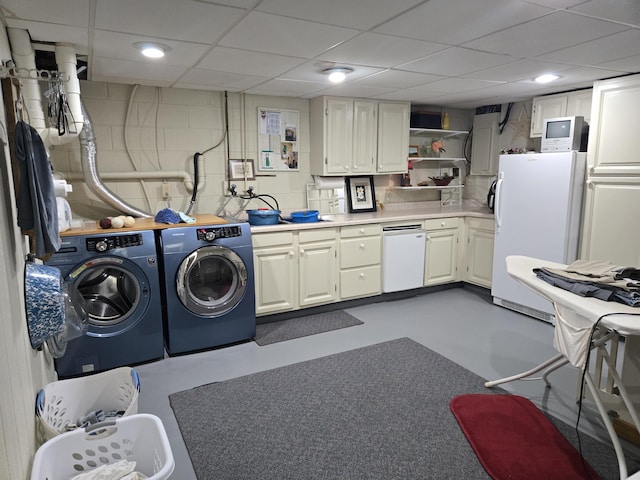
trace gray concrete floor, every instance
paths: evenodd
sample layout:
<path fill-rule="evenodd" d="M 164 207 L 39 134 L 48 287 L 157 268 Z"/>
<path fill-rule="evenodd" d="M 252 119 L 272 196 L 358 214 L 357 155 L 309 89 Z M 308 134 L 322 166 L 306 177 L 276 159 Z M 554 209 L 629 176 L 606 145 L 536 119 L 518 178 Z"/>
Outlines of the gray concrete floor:
<path fill-rule="evenodd" d="M 176 465 L 172 480 L 196 480 L 193 470 L 167 395 L 204 384 L 220 381 L 403 337 L 409 337 L 488 380 L 509 376 L 529 369 L 557 353 L 552 347 L 553 327 L 549 324 L 494 305 L 487 290 L 462 287 L 414 296 L 406 299 L 366 304 L 345 310 L 363 321 L 362 325 L 261 347 L 253 341 L 209 351 L 169 358 L 136 367 L 142 383 L 138 411 L 157 415 L 161 418 L 169 437 Z M 566 365 L 549 376 L 553 388 L 546 388 L 543 381 L 518 381 L 501 385 L 504 389 L 526 397 L 547 412 L 574 426 L 577 416 L 576 394 L 580 375 L 576 368 Z M 591 435 L 609 441 L 596 411 L 584 406 L 579 428 Z"/>

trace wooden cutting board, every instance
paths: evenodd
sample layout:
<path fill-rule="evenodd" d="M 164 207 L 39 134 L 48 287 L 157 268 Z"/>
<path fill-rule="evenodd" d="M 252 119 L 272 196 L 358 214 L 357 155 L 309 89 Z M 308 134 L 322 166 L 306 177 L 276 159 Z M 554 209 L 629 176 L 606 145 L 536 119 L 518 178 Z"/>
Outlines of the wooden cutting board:
<path fill-rule="evenodd" d="M 201 226 L 225 224 L 229 222 L 220 217 L 210 214 L 201 214 L 191 216 L 197 220 L 193 223 L 186 223 L 168 224 L 155 222 L 153 218 L 136 218 L 134 227 L 114 229 L 116 228 L 102 229 L 96 224 L 96 226 L 87 227 L 72 229 L 59 233 L 62 237 L 67 236 L 86 235 L 135 231 L 144 230 L 154 230 L 181 227 L 190 226 Z"/>

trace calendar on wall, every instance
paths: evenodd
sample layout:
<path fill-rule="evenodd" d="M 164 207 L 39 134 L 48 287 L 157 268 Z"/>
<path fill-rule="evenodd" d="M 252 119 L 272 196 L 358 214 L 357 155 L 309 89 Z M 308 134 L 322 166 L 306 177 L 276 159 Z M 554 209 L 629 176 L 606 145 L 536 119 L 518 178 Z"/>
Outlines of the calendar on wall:
<path fill-rule="evenodd" d="M 300 116 L 298 111 L 258 107 L 258 171 L 298 171 L 299 120 Z"/>

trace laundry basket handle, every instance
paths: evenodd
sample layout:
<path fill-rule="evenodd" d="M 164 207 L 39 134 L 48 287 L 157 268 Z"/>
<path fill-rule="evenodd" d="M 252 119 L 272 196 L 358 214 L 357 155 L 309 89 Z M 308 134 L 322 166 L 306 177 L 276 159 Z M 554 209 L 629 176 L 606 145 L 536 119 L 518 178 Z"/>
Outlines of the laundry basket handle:
<path fill-rule="evenodd" d="M 134 385 L 137 391 L 140 392 L 140 383 L 139 376 L 135 368 L 132 368 L 131 370 L 131 374 Z"/>
<path fill-rule="evenodd" d="M 40 416 L 44 408 L 45 394 L 45 393 L 44 389 L 40 389 L 36 397 L 35 409 L 36 411 L 36 416 Z"/>
<path fill-rule="evenodd" d="M 88 440 L 96 440 L 104 438 L 112 435 L 116 433 L 118 429 L 116 425 L 116 419 L 112 419 L 101 422 L 96 423 L 85 427 L 85 438 Z"/>

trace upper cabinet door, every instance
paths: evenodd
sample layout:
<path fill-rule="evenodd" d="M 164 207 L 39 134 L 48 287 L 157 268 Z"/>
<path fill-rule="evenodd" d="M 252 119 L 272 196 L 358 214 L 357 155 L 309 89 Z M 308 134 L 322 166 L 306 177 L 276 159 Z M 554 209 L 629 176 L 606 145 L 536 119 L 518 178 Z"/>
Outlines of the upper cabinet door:
<path fill-rule="evenodd" d="M 498 128 L 500 112 L 486 114 L 478 115 L 474 116 L 473 128 L 471 166 L 470 173 L 473 175 L 496 175 L 498 167 L 499 136 Z"/>
<path fill-rule="evenodd" d="M 335 99 L 331 98 L 326 100 L 325 123 L 326 121 L 325 149 L 325 163 L 326 173 L 332 173 L 345 175 L 351 173 L 352 138 L 353 134 L 353 102 L 348 99 Z"/>
<path fill-rule="evenodd" d="M 378 107 L 378 136 L 377 169 L 377 173 L 404 173 L 408 171 L 408 163 L 407 159 L 409 143 L 409 137 L 410 127 L 409 123 L 410 111 L 410 103 L 379 102 Z"/>
<path fill-rule="evenodd" d="M 551 118 L 562 117 L 566 115 L 568 98 L 567 95 L 559 95 L 555 96 L 537 97 L 533 99 L 533 103 L 531 123 L 530 138 L 542 137 L 543 122 L 545 118 Z"/>
<path fill-rule="evenodd" d="M 357 100 L 353 102 L 353 149 L 351 165 L 351 174 L 355 175 L 373 172 L 375 167 L 377 132 L 377 102 Z"/>
<path fill-rule="evenodd" d="M 640 106 L 640 75 L 634 75 L 594 83 L 593 100 L 589 133 L 588 152 L 587 158 L 590 175 L 640 175 L 640 157 L 638 153 L 637 138 L 640 131 L 640 115 L 638 115 L 638 106 Z"/>

